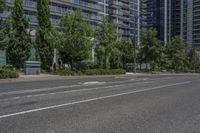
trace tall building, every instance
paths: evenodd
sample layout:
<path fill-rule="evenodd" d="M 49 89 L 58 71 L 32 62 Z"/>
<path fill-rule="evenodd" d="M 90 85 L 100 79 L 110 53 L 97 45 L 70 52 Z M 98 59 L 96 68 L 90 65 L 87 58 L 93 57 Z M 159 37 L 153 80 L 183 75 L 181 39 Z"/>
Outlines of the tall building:
<path fill-rule="evenodd" d="M 143 28 L 151 29 L 149 28 L 156 29 L 158 32 L 158 36 L 162 41 L 166 43 L 170 41 L 174 36 L 179 35 L 184 39 L 189 49 L 190 48 L 194 48 L 198 50 L 200 50 L 200 0 L 141 0 L 143 4 L 142 5 L 141 7 L 145 14 L 143 18 L 144 23 Z"/>
<path fill-rule="evenodd" d="M 69 14 L 73 12 L 74 10 L 81 9 L 83 13 L 83 18 L 87 21 L 93 26 L 97 26 L 99 21 L 106 15 L 106 5 L 105 0 L 50 0 L 50 4 L 49 5 L 51 12 L 51 21 L 54 26 L 58 26 L 60 21 L 60 19 L 63 15 L 64 14 Z M 25 15 L 29 20 L 30 18 L 30 28 L 36 29 L 35 28 L 37 25 L 37 9 L 36 11 L 37 4 L 37 0 L 24 0 L 24 5 Z M 12 9 L 14 4 L 14 0 L 7 0 L 8 11 L 9 13 Z"/>
<path fill-rule="evenodd" d="M 139 0 L 108 0 L 108 5 L 109 5 L 108 9 L 108 13 L 110 21 L 118 25 L 118 31 L 122 36 L 127 37 L 132 37 L 136 33 L 139 38 L 139 19 L 137 19 L 137 17 L 139 14 Z"/>
<path fill-rule="evenodd" d="M 54 26 L 58 26 L 60 21 L 60 19 L 63 15 L 64 14 L 69 14 L 78 9 L 81 9 L 83 13 L 83 18 L 87 21 L 93 26 L 91 27 L 97 28 L 99 24 L 99 23 L 105 16 L 109 16 L 110 20 L 118 26 L 118 31 L 122 36 L 127 37 L 131 37 L 136 32 L 137 35 L 139 35 L 139 19 L 135 22 L 134 17 L 139 15 L 139 1 L 141 0 L 50 0 L 50 4 L 49 5 L 51 12 L 51 21 Z M 37 4 L 37 0 L 24 0 L 24 5 L 25 15 L 29 20 L 30 18 L 30 29 L 36 29 L 37 23 L 37 12 L 36 8 Z M 14 0 L 7 0 L 7 13 L 9 13 L 12 9 L 14 4 Z"/>
<path fill-rule="evenodd" d="M 194 4 L 193 2 L 193 28 L 192 26 L 193 30 L 193 33 L 192 38 L 193 48 L 200 50 L 200 0 L 193 0 Z"/>
<path fill-rule="evenodd" d="M 171 0 L 142 0 L 143 4 L 143 10 L 146 10 L 144 15 L 145 17 L 144 22 L 145 20 L 145 24 L 144 28 L 151 29 L 156 29 L 158 31 L 158 35 L 159 39 L 160 39 L 165 43 L 169 42 L 171 39 L 171 23 L 172 5 Z"/>
<path fill-rule="evenodd" d="M 118 33 L 122 35 L 121 36 L 131 38 L 135 33 L 138 38 L 139 41 L 139 36 L 140 28 L 139 26 L 140 20 L 135 18 L 139 15 L 139 4 L 140 0 L 50 0 L 50 4 L 49 5 L 51 13 L 51 20 L 52 24 L 56 27 L 58 27 L 60 22 L 60 18 L 65 14 L 70 14 L 74 12 L 75 10 L 79 9 L 82 11 L 82 15 L 84 20 L 89 22 L 93 28 L 98 28 L 100 21 L 105 17 L 109 17 L 110 21 L 116 24 L 117 24 L 118 29 Z M 35 30 L 38 24 L 37 21 L 37 0 L 24 0 L 24 7 L 25 15 L 30 21 L 29 29 L 32 31 L 34 38 Z M 8 17 L 14 5 L 14 0 L 7 0 L 7 10 L 2 14 L 0 14 L 0 17 Z M 0 51 L 0 64 L 5 63 L 5 52 Z"/>
<path fill-rule="evenodd" d="M 188 47 L 189 48 L 193 48 L 199 50 L 200 50 L 200 0 L 182 0 L 182 18 L 181 23 L 182 21 L 181 31 L 181 35 L 186 42 Z"/>
<path fill-rule="evenodd" d="M 181 6 L 182 8 L 181 1 L 183 0 L 172 0 L 171 3 L 171 37 L 173 37 L 177 35 L 181 35 Z"/>

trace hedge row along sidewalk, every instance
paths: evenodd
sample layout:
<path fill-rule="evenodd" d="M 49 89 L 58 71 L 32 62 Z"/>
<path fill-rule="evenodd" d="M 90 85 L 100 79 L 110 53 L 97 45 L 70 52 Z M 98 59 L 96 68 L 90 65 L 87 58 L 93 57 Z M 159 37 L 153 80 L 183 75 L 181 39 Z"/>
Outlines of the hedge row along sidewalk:
<path fill-rule="evenodd" d="M 4 79 L 13 78 L 18 78 L 19 76 L 19 75 L 16 71 L 4 69 L 0 69 L 0 79 Z"/>
<path fill-rule="evenodd" d="M 122 69 L 91 69 L 79 71 L 74 71 L 67 69 L 63 69 L 65 70 L 59 70 L 55 73 L 58 75 L 65 76 L 69 76 L 84 75 L 122 75 L 126 74 L 126 70 Z"/>

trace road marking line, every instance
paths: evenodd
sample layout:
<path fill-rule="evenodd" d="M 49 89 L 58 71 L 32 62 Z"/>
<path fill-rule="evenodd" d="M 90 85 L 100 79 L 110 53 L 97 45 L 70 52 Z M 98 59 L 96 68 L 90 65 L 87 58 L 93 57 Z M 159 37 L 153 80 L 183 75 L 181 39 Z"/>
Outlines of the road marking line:
<path fill-rule="evenodd" d="M 38 92 L 46 91 L 60 89 L 71 88 L 76 87 L 80 87 L 84 85 L 72 85 L 70 86 L 61 86 L 49 88 L 45 88 L 32 90 L 26 90 L 18 91 L 14 91 L 2 93 L 0 93 L 0 96 L 4 95 L 17 94 L 29 93 Z"/>
<path fill-rule="evenodd" d="M 92 81 L 94 82 L 84 82 L 83 85 L 90 85 L 101 84 L 105 84 L 106 82 Z"/>
<path fill-rule="evenodd" d="M 192 82 L 190 81 L 186 81 L 188 82 L 184 82 L 173 84 L 171 84 L 155 87 L 145 89 L 137 90 L 129 92 L 122 93 L 118 94 L 116 94 L 105 96 L 89 99 L 79 101 L 68 103 L 62 104 L 46 107 L 35 109 L 25 111 L 14 113 L 3 115 L 0 116 L 0 119 L 6 118 L 14 116 L 22 115 L 35 112 L 46 110 L 58 108 L 62 107 L 67 106 L 78 104 L 94 101 L 99 100 L 111 98 L 120 96 L 133 94 L 135 93 L 144 92 L 148 91 L 155 90 L 163 88 L 170 87 L 174 86 L 188 84 Z"/>
<path fill-rule="evenodd" d="M 114 86 L 116 91 L 116 87 L 120 87 L 136 84 L 140 84 L 140 82 L 138 82 L 136 83 L 123 84 L 119 85 L 107 86 L 92 88 L 84 89 L 73 90 L 69 90 L 61 92 L 49 93 L 42 94 L 30 95 L 18 97 L 18 99 L 26 98 L 39 97 L 50 95 L 62 94 L 79 92 L 91 91 L 96 90 L 103 89 L 114 88 Z M 14 97 L 12 98 L 0 100 L 1 101 L 8 101 L 13 100 L 16 98 Z M 152 83 L 155 81 L 150 81 L 152 82 L 142 82 L 142 84 Z"/>
<path fill-rule="evenodd" d="M 76 85 L 63 86 L 53 87 L 49 88 L 51 87 L 46 88 L 42 88 L 34 89 L 26 90 L 16 91 L 6 92 L 0 93 L 0 96 L 7 95 L 21 94 L 28 93 L 39 92 L 43 92 L 53 90 L 64 89 L 78 87 L 93 85 L 95 84 L 88 84 L 88 85 L 86 84 L 80 83 Z M 131 81 L 132 80 L 126 80 L 124 81 L 120 81 L 106 82 L 110 84 L 121 83 L 127 83 Z M 146 79 L 139 79 L 137 80 L 138 79 L 134 80 L 134 82 L 138 82 L 148 80 Z M 163 79 L 165 80 L 164 77 Z M 103 84 L 98 84 L 101 85 Z"/>

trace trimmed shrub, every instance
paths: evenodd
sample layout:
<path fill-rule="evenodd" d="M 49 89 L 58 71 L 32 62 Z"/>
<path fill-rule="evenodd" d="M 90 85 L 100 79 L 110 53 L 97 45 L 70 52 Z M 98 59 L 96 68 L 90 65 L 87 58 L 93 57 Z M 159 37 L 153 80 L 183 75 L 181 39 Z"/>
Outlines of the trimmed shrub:
<path fill-rule="evenodd" d="M 69 69 L 65 69 L 63 70 L 57 70 L 55 74 L 62 76 L 67 76 L 82 75 L 122 75 L 126 73 L 126 70 L 120 69 L 91 69 L 80 71 L 78 71 L 76 72 Z"/>
<path fill-rule="evenodd" d="M 57 70 L 55 74 L 62 76 L 74 76 L 75 74 L 75 72 L 70 70 L 71 69 L 64 69 L 62 70 Z"/>
<path fill-rule="evenodd" d="M 87 69 L 89 70 L 85 70 L 84 69 L 83 74 L 88 75 L 121 75 L 126 73 L 126 70 L 120 69 Z"/>
<path fill-rule="evenodd" d="M 19 76 L 19 75 L 16 71 L 4 69 L 0 69 L 0 79 L 4 79 L 13 78 L 18 78 Z"/>

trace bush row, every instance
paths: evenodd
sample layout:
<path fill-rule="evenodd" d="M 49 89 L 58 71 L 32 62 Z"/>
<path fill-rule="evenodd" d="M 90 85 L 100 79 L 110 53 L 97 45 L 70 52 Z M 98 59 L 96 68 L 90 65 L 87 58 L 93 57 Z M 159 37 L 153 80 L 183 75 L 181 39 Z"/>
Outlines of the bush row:
<path fill-rule="evenodd" d="M 126 73 L 126 70 L 120 69 L 88 69 L 90 70 L 85 70 L 82 72 L 86 75 L 121 75 Z"/>
<path fill-rule="evenodd" d="M 122 75 L 126 73 L 126 70 L 122 69 L 91 69 L 80 71 L 72 71 L 68 69 L 63 69 L 65 70 L 58 70 L 56 73 L 57 75 L 66 76 L 82 75 Z"/>
<path fill-rule="evenodd" d="M 0 69 L 0 79 L 14 78 L 18 78 L 19 76 L 19 75 L 16 71 L 5 69 Z"/>

